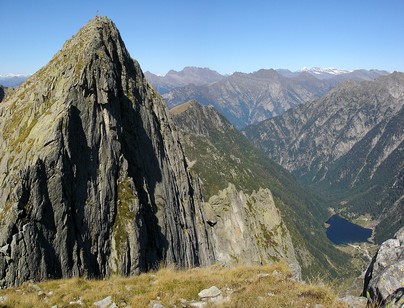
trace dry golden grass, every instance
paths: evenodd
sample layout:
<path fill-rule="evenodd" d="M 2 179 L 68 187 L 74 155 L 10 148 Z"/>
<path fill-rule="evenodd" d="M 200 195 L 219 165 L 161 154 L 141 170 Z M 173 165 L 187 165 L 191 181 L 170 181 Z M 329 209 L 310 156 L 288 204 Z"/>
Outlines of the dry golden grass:
<path fill-rule="evenodd" d="M 176 270 L 172 268 L 163 268 L 157 271 L 127 278 L 114 276 L 104 280 L 92 280 L 81 278 L 76 278 L 48 281 L 39 283 L 35 286 L 27 282 L 19 287 L 0 291 L 0 296 L 4 297 L 4 302 L 0 303 L 0 307 L 50 307 L 55 304 L 59 307 L 74 307 L 79 305 L 69 304 L 80 299 L 85 307 L 93 306 L 94 302 L 111 295 L 114 302 L 120 307 L 128 305 L 132 307 L 149 307 L 151 302 L 157 300 L 166 307 L 182 307 L 181 300 L 199 300 L 198 294 L 201 290 L 215 285 L 221 290 L 224 297 L 229 296 L 230 300 L 218 306 L 221 307 L 314 307 L 316 303 L 327 307 L 346 307 L 343 303 L 337 301 L 334 291 L 329 287 L 317 284 L 306 284 L 294 281 L 286 264 L 282 263 L 276 263 L 268 266 L 246 266 L 231 268 L 226 268 L 217 265 L 206 268 L 197 268 L 186 270 Z"/>

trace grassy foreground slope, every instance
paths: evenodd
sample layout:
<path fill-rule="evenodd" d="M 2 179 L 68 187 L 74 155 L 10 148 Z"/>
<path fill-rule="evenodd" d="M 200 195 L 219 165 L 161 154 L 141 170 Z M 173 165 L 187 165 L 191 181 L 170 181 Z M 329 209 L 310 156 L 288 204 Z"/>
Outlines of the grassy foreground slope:
<path fill-rule="evenodd" d="M 273 194 L 275 203 L 280 211 L 290 233 L 297 255 L 298 260 L 302 267 L 303 278 L 311 277 L 319 275 L 330 278 L 341 277 L 353 275 L 350 264 L 350 256 L 336 249 L 326 237 L 323 223 L 327 218 L 328 214 L 320 199 L 296 181 L 294 177 L 282 167 L 271 160 L 258 150 L 222 116 L 211 106 L 202 106 L 194 100 L 169 110 L 182 135 L 182 143 L 190 164 L 200 177 L 202 181 L 202 188 L 206 199 L 215 194 L 220 190 L 226 188 L 229 182 L 233 183 L 239 190 L 249 193 L 260 188 L 269 188 Z"/>
<path fill-rule="evenodd" d="M 37 284 L 25 283 L 21 287 L 0 290 L 0 307 L 50 307 L 54 305 L 61 307 L 94 307 L 94 303 L 109 296 L 118 307 L 151 307 L 155 303 L 159 303 L 167 307 L 181 307 L 188 306 L 192 300 L 199 300 L 198 294 L 201 290 L 215 286 L 220 289 L 225 300 L 216 306 L 223 307 L 313 307 L 317 304 L 323 307 L 346 307 L 343 303 L 338 301 L 334 292 L 330 287 L 316 284 L 306 284 L 293 280 L 291 272 L 285 263 L 276 263 L 268 266 L 248 266 L 232 268 L 225 268 L 221 266 L 214 266 L 206 268 L 196 268 L 180 271 L 170 268 L 164 268 L 157 271 L 126 278 L 115 276 L 105 280 L 92 280 L 81 278 L 75 278 L 42 282 Z M 209 303 L 208 307 L 215 307 L 214 304 Z"/>

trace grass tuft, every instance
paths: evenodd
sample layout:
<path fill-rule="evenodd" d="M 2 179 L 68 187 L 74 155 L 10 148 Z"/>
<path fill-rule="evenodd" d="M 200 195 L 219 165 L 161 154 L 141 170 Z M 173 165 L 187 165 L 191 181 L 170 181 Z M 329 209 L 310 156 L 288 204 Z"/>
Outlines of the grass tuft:
<path fill-rule="evenodd" d="M 156 271 L 130 277 L 115 276 L 102 280 L 97 280 L 81 278 L 74 278 L 40 282 L 35 287 L 30 283 L 26 283 L 19 287 L 0 290 L 0 296 L 5 298 L 0 307 L 50 307 L 54 305 L 61 307 L 76 307 L 80 301 L 83 306 L 90 307 L 95 302 L 109 296 L 119 307 L 129 305 L 133 307 L 148 307 L 153 302 L 158 301 L 166 307 L 182 307 L 183 301 L 199 300 L 198 294 L 201 290 L 215 285 L 222 291 L 222 295 L 230 299 L 226 302 L 221 303 L 218 307 L 313 307 L 318 304 L 328 307 L 347 307 L 342 303 L 338 301 L 332 288 L 319 284 L 307 284 L 293 280 L 291 272 L 286 263 L 276 263 L 265 266 L 242 266 L 231 268 L 227 268 L 217 265 L 205 268 L 194 268 L 186 270 L 177 270 L 172 267 L 162 267 Z M 207 307 L 215 307 L 212 303 Z"/>

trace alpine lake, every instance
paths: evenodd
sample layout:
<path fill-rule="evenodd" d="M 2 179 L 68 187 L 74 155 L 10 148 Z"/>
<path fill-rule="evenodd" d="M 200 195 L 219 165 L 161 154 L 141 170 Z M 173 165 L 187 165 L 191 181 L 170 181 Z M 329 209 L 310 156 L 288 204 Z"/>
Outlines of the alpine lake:
<path fill-rule="evenodd" d="M 372 229 L 366 228 L 353 223 L 342 217 L 337 214 L 335 214 L 328 219 L 326 223 L 330 225 L 329 226 L 326 231 L 326 235 L 331 242 L 337 245 L 341 245 L 346 244 L 362 242 L 369 242 L 368 238 L 369 239 L 372 235 Z"/>

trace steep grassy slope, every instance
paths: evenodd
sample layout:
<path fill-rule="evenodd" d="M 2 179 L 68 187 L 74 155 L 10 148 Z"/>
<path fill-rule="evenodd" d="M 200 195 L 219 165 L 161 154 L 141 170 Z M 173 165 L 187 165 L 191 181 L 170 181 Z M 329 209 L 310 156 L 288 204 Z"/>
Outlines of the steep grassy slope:
<path fill-rule="evenodd" d="M 95 307 L 94 303 L 111 295 L 111 301 L 120 307 L 150 307 L 158 303 L 168 307 L 190 307 L 191 300 L 199 300 L 198 292 L 214 285 L 220 289 L 225 300 L 213 307 L 313 307 L 317 304 L 323 307 L 347 307 L 337 300 L 334 290 L 327 286 L 316 284 L 305 284 L 294 281 L 286 264 L 278 263 L 269 266 L 239 267 L 230 269 L 219 266 L 204 268 L 196 268 L 185 271 L 178 271 L 171 268 L 163 268 L 158 271 L 128 278 L 114 277 L 104 280 L 90 280 L 82 278 L 75 278 L 53 281 L 49 281 L 36 284 L 27 283 L 20 287 L 6 290 L 0 290 L 0 307 L 50 307 L 54 305 L 61 307 Z"/>
<path fill-rule="evenodd" d="M 322 225 L 328 215 L 322 200 L 317 197 L 298 183 L 290 173 L 254 148 L 246 138 L 240 133 L 222 116 L 215 111 L 213 107 L 199 105 L 196 101 L 192 101 L 171 109 L 171 113 L 175 122 L 181 131 L 183 136 L 184 149 L 190 165 L 200 176 L 203 182 L 202 187 L 205 198 L 216 194 L 218 190 L 226 187 L 230 181 L 238 188 L 248 193 L 261 187 L 268 188 L 272 191 L 277 207 L 281 210 L 283 218 L 291 234 L 303 272 L 304 276 L 310 275 L 325 274 L 332 276 L 342 276 L 350 273 L 343 269 L 349 262 L 349 257 L 334 248 L 326 237 Z"/>

